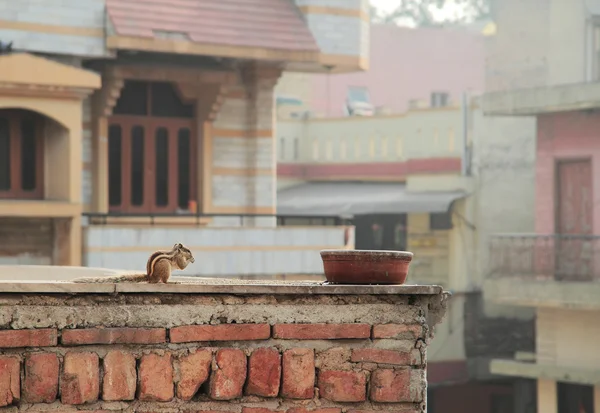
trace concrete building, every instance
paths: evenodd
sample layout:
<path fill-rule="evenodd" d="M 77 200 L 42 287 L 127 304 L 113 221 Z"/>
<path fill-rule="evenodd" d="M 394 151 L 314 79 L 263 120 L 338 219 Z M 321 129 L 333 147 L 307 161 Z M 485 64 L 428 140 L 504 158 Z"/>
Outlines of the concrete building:
<path fill-rule="evenodd" d="M 415 253 L 408 282 L 441 284 L 453 293 L 447 318 L 439 327 L 431 346 L 428 376 L 430 412 L 448 412 L 452 405 L 465 412 L 485 412 L 510 406 L 523 385 L 517 380 L 489 373 L 489 363 L 492 358 L 512 356 L 517 349 L 533 350 L 533 322 L 530 315 L 483 304 L 480 292 L 488 267 L 488 235 L 503 229 L 520 230 L 533 222 L 533 210 L 522 205 L 533 205 L 534 136 L 522 132 L 521 127 L 531 127 L 531 119 L 483 117 L 478 97 L 473 97 L 464 109 L 458 106 L 414 109 L 402 114 L 278 121 L 278 213 L 294 215 L 291 224 L 328 224 L 318 217 L 325 212 L 352 215 L 353 210 L 357 213 L 345 222 L 355 224 L 355 244 L 357 248 L 382 249 L 406 249 Z M 468 404 L 458 401 L 468 398 Z M 517 208 L 514 198 L 521 202 Z"/>
<path fill-rule="evenodd" d="M 58 264 L 130 269 L 142 269 L 149 252 L 180 240 L 199 252 L 197 260 L 205 264 L 193 274 L 271 274 L 293 271 L 308 273 L 322 269 L 318 249 L 347 246 L 349 228 L 278 228 L 275 221 L 276 185 L 273 90 L 283 71 L 352 72 L 368 67 L 368 0 L 350 0 L 335 8 L 320 0 L 290 2 L 282 0 L 180 2 L 71 0 L 25 1 L 0 1 L 0 38 L 4 52 L 0 56 L 0 245 L 0 262 L 7 264 Z"/>
<path fill-rule="evenodd" d="M 535 352 L 518 352 L 514 357 L 495 360 L 490 364 L 492 373 L 533 381 L 532 391 L 522 395 L 517 412 L 561 413 L 600 412 L 600 363 L 596 342 L 600 312 L 598 263 L 595 256 L 600 218 L 597 197 L 598 139 L 600 86 L 598 75 L 598 19 L 600 15 L 600 3 L 596 1 L 504 1 L 495 2 L 494 9 L 499 30 L 489 50 L 498 58 L 487 73 L 491 91 L 482 100 L 484 113 L 489 116 L 516 116 L 534 120 L 536 135 L 534 227 L 532 231 L 504 231 L 490 238 L 490 268 L 483 288 L 487 301 L 535 313 Z M 527 25 L 522 26 L 517 22 L 527 20 Z"/>
<path fill-rule="evenodd" d="M 289 111 L 298 112 L 309 111 L 311 117 L 339 117 L 345 115 L 348 102 L 367 103 L 379 114 L 400 114 L 411 108 L 427 108 L 434 104 L 440 106 L 460 105 L 463 91 L 482 92 L 484 87 L 485 37 L 480 33 L 462 28 L 407 28 L 394 25 L 373 24 L 370 29 L 370 54 L 368 70 L 344 74 L 324 73 L 315 75 L 303 73 L 285 73 L 277 87 L 277 94 L 282 97 L 297 99 L 299 104 L 291 107 Z"/>

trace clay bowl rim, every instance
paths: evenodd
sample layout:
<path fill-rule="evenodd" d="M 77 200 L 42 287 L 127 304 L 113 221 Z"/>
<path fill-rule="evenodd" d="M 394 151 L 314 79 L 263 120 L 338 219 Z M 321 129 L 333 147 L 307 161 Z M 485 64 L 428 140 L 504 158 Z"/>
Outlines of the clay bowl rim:
<path fill-rule="evenodd" d="M 326 249 L 320 251 L 320 254 L 323 259 L 335 256 L 341 256 L 352 257 L 356 256 L 368 260 L 368 256 L 374 259 L 386 258 L 404 260 L 411 260 L 414 256 L 413 252 L 405 251 L 379 250 L 357 250 L 335 249 Z"/>

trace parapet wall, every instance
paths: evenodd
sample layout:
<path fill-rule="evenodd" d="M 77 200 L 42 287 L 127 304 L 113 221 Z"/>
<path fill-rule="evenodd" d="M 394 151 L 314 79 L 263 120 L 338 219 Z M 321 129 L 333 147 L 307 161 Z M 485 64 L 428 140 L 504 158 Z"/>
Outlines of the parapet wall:
<path fill-rule="evenodd" d="M 181 412 L 290 413 L 368 413 L 373 411 L 424 412 L 426 400 L 426 350 L 431 327 L 443 317 L 445 295 L 439 286 L 325 286 L 314 283 L 241 283 L 224 285 L 212 284 L 137 285 L 131 284 L 15 283 L 0 282 L 0 406 L 9 411 Z"/>

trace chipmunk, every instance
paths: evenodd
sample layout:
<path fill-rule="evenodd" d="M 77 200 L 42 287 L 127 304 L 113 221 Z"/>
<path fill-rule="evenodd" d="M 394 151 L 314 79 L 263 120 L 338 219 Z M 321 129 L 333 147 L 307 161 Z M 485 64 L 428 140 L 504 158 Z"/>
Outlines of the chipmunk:
<path fill-rule="evenodd" d="M 110 283 L 133 282 L 166 283 L 170 277 L 173 269 L 184 270 L 190 262 L 194 264 L 195 260 L 190 250 L 181 243 L 176 243 L 170 251 L 157 251 L 151 254 L 147 262 L 145 274 L 128 274 L 117 276 L 86 278 L 80 278 L 72 280 L 72 282 L 81 283 Z"/>

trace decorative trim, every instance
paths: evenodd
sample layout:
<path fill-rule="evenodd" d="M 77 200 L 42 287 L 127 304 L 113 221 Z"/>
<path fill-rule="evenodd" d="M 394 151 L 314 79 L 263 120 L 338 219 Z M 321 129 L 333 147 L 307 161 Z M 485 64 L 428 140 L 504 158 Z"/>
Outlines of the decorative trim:
<path fill-rule="evenodd" d="M 0 29 L 5 30 L 15 30 L 48 34 L 68 35 L 75 36 L 89 37 L 104 38 L 105 33 L 103 28 L 89 28 L 69 26 L 55 25 L 39 23 L 25 22 L 0 20 Z"/>
<path fill-rule="evenodd" d="M 319 51 L 294 51 L 279 49 L 275 49 L 252 47 L 217 45 L 213 44 L 201 44 L 188 41 L 148 38 L 144 38 L 129 36 L 117 36 L 115 35 L 106 37 L 106 45 L 107 49 L 131 50 L 180 54 L 215 56 L 242 59 L 289 61 L 311 63 L 318 63 L 319 59 Z"/>
<path fill-rule="evenodd" d="M 213 136 L 216 138 L 274 138 L 273 130 L 267 129 L 269 130 L 264 129 L 254 130 L 250 131 L 241 129 L 218 129 L 214 128 L 213 131 Z"/>

